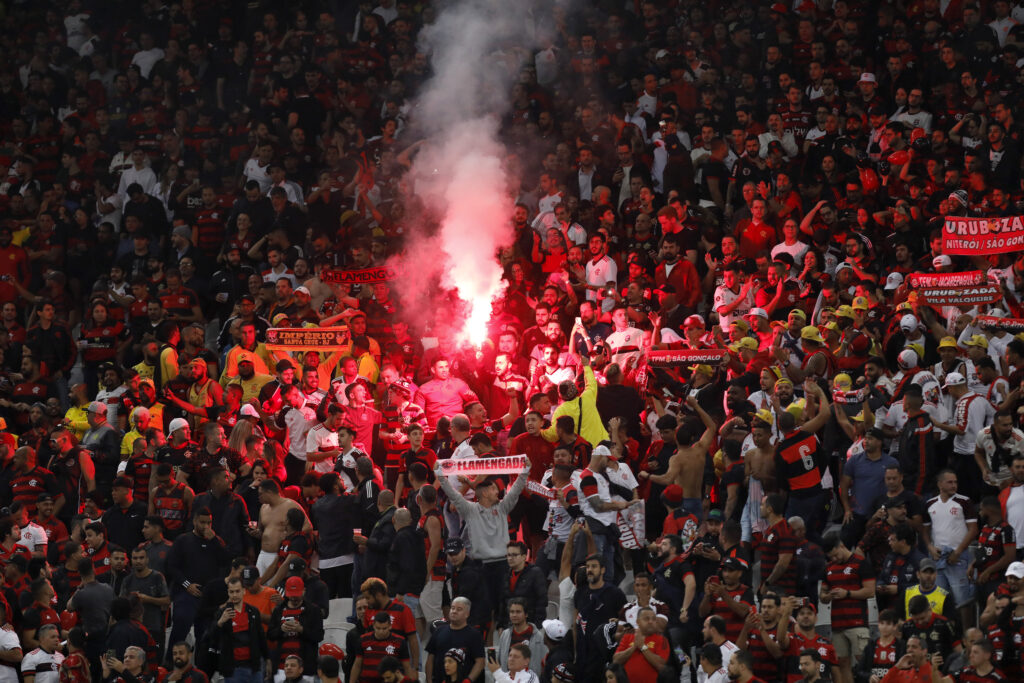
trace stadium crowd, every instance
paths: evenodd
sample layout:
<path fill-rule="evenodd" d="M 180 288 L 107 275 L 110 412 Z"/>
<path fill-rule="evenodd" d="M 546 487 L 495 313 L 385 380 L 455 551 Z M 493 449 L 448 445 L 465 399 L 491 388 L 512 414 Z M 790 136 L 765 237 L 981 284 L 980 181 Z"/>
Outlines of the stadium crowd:
<path fill-rule="evenodd" d="M 434 71 L 416 36 L 444 7 L 424 0 L 272 1 L 5 2 L 0 65 L 0 683 L 264 682 L 443 682 L 956 683 L 1024 680 L 1024 252 L 944 254 L 945 219 L 1011 218 L 1024 212 L 1021 171 L 1024 5 L 1001 0 L 819 1 L 542 3 L 523 20 L 552 29 L 539 46 L 494 46 L 513 78 L 499 132 L 517 188 L 504 217 L 481 216 L 481 230 L 502 229 L 505 245 L 484 268 L 501 269 L 504 282 L 482 346 L 463 343 L 464 308 L 438 285 L 428 301 L 403 298 L 423 256 L 408 239 L 433 221 L 408 172 L 427 141 L 417 134 L 416 103 Z M 977 271 L 989 303 L 926 300 L 916 282 Z"/>

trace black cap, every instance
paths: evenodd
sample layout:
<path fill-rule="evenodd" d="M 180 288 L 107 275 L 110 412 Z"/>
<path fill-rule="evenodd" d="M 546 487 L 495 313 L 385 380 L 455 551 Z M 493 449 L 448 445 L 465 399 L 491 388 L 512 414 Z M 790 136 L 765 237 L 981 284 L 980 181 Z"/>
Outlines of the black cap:
<path fill-rule="evenodd" d="M 449 538 L 445 545 L 445 554 L 456 554 L 465 549 L 464 542 L 459 538 Z"/>
<path fill-rule="evenodd" d="M 299 574 L 305 571 L 307 566 L 306 562 L 301 558 L 294 558 L 288 562 L 288 570 L 290 574 Z"/>

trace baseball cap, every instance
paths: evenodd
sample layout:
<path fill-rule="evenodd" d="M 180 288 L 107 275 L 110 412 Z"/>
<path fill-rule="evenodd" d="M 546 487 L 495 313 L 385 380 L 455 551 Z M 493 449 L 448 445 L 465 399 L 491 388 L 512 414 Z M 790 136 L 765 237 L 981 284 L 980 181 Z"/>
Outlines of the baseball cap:
<path fill-rule="evenodd" d="M 950 266 L 952 265 L 952 259 L 947 255 L 939 255 L 934 257 L 932 261 L 932 265 L 936 268 Z"/>
<path fill-rule="evenodd" d="M 677 292 L 674 286 L 668 283 L 665 283 L 656 288 L 655 291 L 667 294 L 673 294 Z"/>
<path fill-rule="evenodd" d="M 724 515 L 722 510 L 717 508 L 709 510 L 707 517 L 707 521 L 724 521 Z"/>
<path fill-rule="evenodd" d="M 445 553 L 451 555 L 457 554 L 458 553 L 465 549 L 465 545 L 461 538 L 451 538 L 446 541 L 445 548 Z"/>
<path fill-rule="evenodd" d="M 903 284 L 904 278 L 902 274 L 898 273 L 890 273 L 887 277 L 884 288 L 887 291 L 895 290 Z"/>
<path fill-rule="evenodd" d="M 801 333 L 801 339 L 823 344 L 824 340 L 820 332 L 816 326 L 809 325 L 802 328 Z"/>
<path fill-rule="evenodd" d="M 852 308 L 854 310 L 868 310 L 869 307 L 867 299 L 864 297 L 856 297 L 853 299 Z"/>
<path fill-rule="evenodd" d="M 241 406 L 240 413 L 240 417 L 247 417 L 260 418 L 259 414 L 254 407 L 250 404 L 247 403 Z"/>
<path fill-rule="evenodd" d="M 916 316 L 912 314 L 905 314 L 900 321 L 900 326 L 902 330 L 911 331 L 917 329 L 919 326 L 919 322 Z"/>
<path fill-rule="evenodd" d="M 307 296 L 311 296 L 310 292 L 306 286 L 300 286 L 294 290 L 294 294 L 303 294 Z"/>
<path fill-rule="evenodd" d="M 251 353 L 245 352 L 241 352 L 237 357 L 237 363 L 240 364 L 244 362 L 254 363 L 254 359 Z"/>
<path fill-rule="evenodd" d="M 770 410 L 763 408 L 756 411 L 754 415 L 755 419 L 765 423 L 771 426 L 775 421 L 775 420 Z"/>
<path fill-rule="evenodd" d="M 259 570 L 254 566 L 248 566 L 242 569 L 241 580 L 243 586 L 250 586 L 254 585 L 259 577 Z"/>
<path fill-rule="evenodd" d="M 1008 577 L 1012 576 L 1019 579 L 1024 578 L 1024 562 L 1018 562 L 1012 562 L 1007 568 L 1005 575 Z"/>
<path fill-rule="evenodd" d="M 305 571 L 307 565 L 305 560 L 299 557 L 293 557 L 287 565 L 289 573 L 293 574 L 297 574 Z"/>
<path fill-rule="evenodd" d="M 834 388 L 843 390 L 844 391 L 849 391 L 852 386 L 852 379 L 850 375 L 846 373 L 840 373 L 835 375 L 833 382 Z"/>
<path fill-rule="evenodd" d="M 750 310 L 748 314 L 743 317 L 761 317 L 765 319 L 770 319 L 769 314 L 763 308 L 755 307 Z"/>
<path fill-rule="evenodd" d="M 684 490 L 677 484 L 673 484 L 666 487 L 662 494 L 665 501 L 672 504 L 678 504 L 682 502 Z"/>
<path fill-rule="evenodd" d="M 568 634 L 568 628 L 565 623 L 558 619 L 547 619 L 542 622 L 542 628 L 547 636 L 552 640 L 556 641 L 561 640 Z"/>
<path fill-rule="evenodd" d="M 743 571 L 746 569 L 740 560 L 734 557 L 727 557 L 722 562 L 722 569 L 729 570 L 734 570 Z"/>
<path fill-rule="evenodd" d="M 189 425 L 188 421 L 183 418 L 174 418 L 170 423 L 168 429 L 168 433 L 170 434 L 180 429 L 188 427 Z"/>
<path fill-rule="evenodd" d="M 745 334 L 750 331 L 750 327 L 748 323 L 741 319 L 735 319 L 730 324 L 731 326 L 735 326 L 739 329 Z"/>
<path fill-rule="evenodd" d="M 713 376 L 714 372 L 713 368 L 709 365 L 705 364 L 699 364 L 695 365 L 689 366 L 689 370 L 695 373 L 699 373 L 703 374 L 707 376 Z"/>
<path fill-rule="evenodd" d="M 947 387 L 961 385 L 966 384 L 966 379 L 962 374 L 955 372 L 947 374 L 944 382 L 943 387 Z"/>
<path fill-rule="evenodd" d="M 303 595 L 305 587 L 303 579 L 297 576 L 292 576 L 287 579 L 285 583 L 285 597 L 291 598 L 296 597 L 300 597 Z"/>
<path fill-rule="evenodd" d="M 283 313 L 279 313 L 272 317 L 271 323 L 275 326 L 279 325 L 282 321 L 289 320 L 288 314 Z"/>
<path fill-rule="evenodd" d="M 728 347 L 733 351 L 738 352 L 743 349 L 754 350 L 758 350 L 758 341 L 748 336 L 742 338 Z"/>
<path fill-rule="evenodd" d="M 797 308 L 789 310 L 788 317 L 795 317 L 806 321 L 807 317 L 806 313 L 803 309 Z"/>
<path fill-rule="evenodd" d="M 899 353 L 897 358 L 899 366 L 903 369 L 908 369 L 917 367 L 918 363 L 918 354 L 913 349 L 906 348 Z"/>
<path fill-rule="evenodd" d="M 936 571 L 937 569 L 936 564 L 933 559 L 926 557 L 921 560 L 918 565 L 918 571 L 929 571 L 927 570 Z"/>
<path fill-rule="evenodd" d="M 976 334 L 971 336 L 969 340 L 965 342 L 965 346 L 974 346 L 982 348 L 987 349 L 989 345 L 988 340 L 984 335 Z"/>
<path fill-rule="evenodd" d="M 938 345 L 938 349 L 946 348 L 950 348 L 957 349 L 958 347 L 957 342 L 955 338 L 951 336 L 944 336 L 940 341 Z"/>
<path fill-rule="evenodd" d="M 844 304 L 839 306 L 835 311 L 836 317 L 844 317 L 854 319 L 855 315 L 852 307 Z"/>
<path fill-rule="evenodd" d="M 89 405 L 87 409 L 88 412 L 96 414 L 105 415 L 107 414 L 107 408 L 106 404 L 96 401 L 92 401 Z"/>
<path fill-rule="evenodd" d="M 694 314 L 689 316 L 684 320 L 683 327 L 688 328 L 694 327 L 705 328 L 706 324 L 702 316 Z"/>
<path fill-rule="evenodd" d="M 858 83 L 871 83 L 873 84 L 877 82 L 877 80 L 874 74 L 870 72 L 863 72 L 860 77 Z"/>

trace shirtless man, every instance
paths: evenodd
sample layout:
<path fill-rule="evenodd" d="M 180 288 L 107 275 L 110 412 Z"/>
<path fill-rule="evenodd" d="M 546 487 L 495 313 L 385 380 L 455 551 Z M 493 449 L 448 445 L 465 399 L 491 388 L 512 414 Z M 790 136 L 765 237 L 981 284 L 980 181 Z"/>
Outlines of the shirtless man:
<path fill-rule="evenodd" d="M 775 448 L 775 439 L 773 435 L 774 415 L 770 410 L 765 409 L 757 411 L 753 420 L 749 438 L 743 443 L 746 448 L 742 454 L 744 465 L 744 476 L 748 491 L 747 500 L 741 517 L 742 539 L 746 542 L 751 542 L 754 533 L 764 531 L 767 527 L 766 521 L 761 517 L 758 503 L 763 495 L 777 491 L 774 462 Z"/>
<path fill-rule="evenodd" d="M 282 542 L 289 533 L 287 515 L 289 509 L 296 508 L 302 511 L 301 506 L 293 500 L 282 496 L 279 484 L 274 479 L 267 479 L 259 485 L 259 500 L 261 504 L 258 527 L 250 530 L 251 535 L 260 539 L 261 549 L 256 564 L 261 576 L 275 561 Z M 308 532 L 312 527 L 307 515 L 303 530 Z"/>
<path fill-rule="evenodd" d="M 640 478 L 648 478 L 656 484 L 665 485 L 678 484 L 683 490 L 682 507 L 700 520 L 704 518 L 704 501 L 708 499 L 703 489 L 704 471 L 707 453 L 717 432 L 717 426 L 713 419 L 701 408 L 695 396 L 691 395 L 686 398 L 687 405 L 696 413 L 705 427 L 703 435 L 695 441 L 692 427 L 686 423 L 677 430 L 677 451 L 669 460 L 668 469 L 664 474 L 652 475 L 645 470 L 640 472 Z"/>

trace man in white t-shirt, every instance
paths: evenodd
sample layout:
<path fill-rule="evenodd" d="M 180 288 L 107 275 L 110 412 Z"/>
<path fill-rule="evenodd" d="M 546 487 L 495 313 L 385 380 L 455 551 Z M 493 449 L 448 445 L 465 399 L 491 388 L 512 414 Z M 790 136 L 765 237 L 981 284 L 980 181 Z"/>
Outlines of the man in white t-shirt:
<path fill-rule="evenodd" d="M 943 387 L 954 401 L 954 410 L 951 424 L 935 421 L 935 427 L 954 435 L 953 442 L 954 457 L 952 462 L 966 464 L 958 468 L 965 480 L 962 485 L 966 491 L 981 491 L 980 471 L 976 466 L 974 455 L 978 434 L 994 420 L 995 410 L 991 403 L 982 396 L 970 390 L 965 377 L 959 373 L 954 372 L 946 375 Z"/>
<path fill-rule="evenodd" d="M 723 273 L 723 284 L 716 288 L 713 299 L 713 310 L 718 314 L 720 326 L 725 329 L 735 320 L 742 320 L 755 304 L 754 296 L 755 280 L 747 279 L 741 286 L 742 268 L 737 264 L 730 264 Z"/>
<path fill-rule="evenodd" d="M 588 241 L 590 257 L 586 264 L 585 270 L 587 285 L 587 300 L 594 302 L 598 301 L 598 292 L 608 286 L 609 281 L 614 284 L 617 279 L 617 267 L 614 261 L 607 256 L 607 250 L 606 239 L 603 233 L 595 232 Z M 603 297 L 601 304 L 602 311 L 610 313 L 616 301 L 610 297 Z"/>
<path fill-rule="evenodd" d="M 809 249 L 809 245 L 797 239 L 799 227 L 796 220 L 791 218 L 786 220 L 782 229 L 783 230 L 784 242 L 779 244 L 772 248 L 771 255 L 773 261 L 779 253 L 788 253 L 793 257 L 795 267 L 802 268 L 804 256 Z"/>
<path fill-rule="evenodd" d="M 60 683 L 60 667 L 64 660 L 64 656 L 60 650 L 60 634 L 55 624 L 45 624 L 38 629 L 37 634 L 39 646 L 24 656 L 21 662 L 21 670 L 25 683 Z"/>
<path fill-rule="evenodd" d="M 35 557 L 45 557 L 48 538 L 45 529 L 30 519 L 28 513 L 28 508 L 18 501 L 11 505 L 11 515 L 16 520 L 21 531 L 21 537 L 17 544 L 27 549 Z"/>

